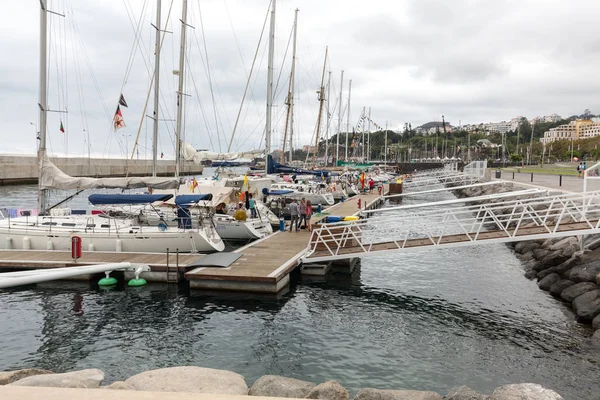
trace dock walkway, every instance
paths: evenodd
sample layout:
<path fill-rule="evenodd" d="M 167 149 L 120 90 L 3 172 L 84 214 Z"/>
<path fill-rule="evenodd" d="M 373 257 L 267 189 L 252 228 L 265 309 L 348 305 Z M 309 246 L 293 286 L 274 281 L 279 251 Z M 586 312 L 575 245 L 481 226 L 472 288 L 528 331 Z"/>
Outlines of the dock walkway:
<path fill-rule="evenodd" d="M 263 239 L 254 242 L 235 251 L 244 255 L 227 268 L 207 267 L 197 268 L 185 274 L 186 279 L 190 280 L 190 287 L 198 289 L 231 290 L 255 292 L 278 293 L 289 284 L 289 273 L 297 267 L 308 248 L 310 233 L 305 231 L 295 232 L 277 232 Z M 377 207 L 383 200 L 375 190 L 375 194 L 364 194 L 355 196 L 344 202 L 336 204 L 323 211 L 327 213 L 313 214 L 311 224 L 316 225 L 329 215 L 342 216 L 356 215 L 359 211 L 357 199 L 361 199 L 361 209 Z M 384 195 L 388 190 L 388 185 L 384 185 Z"/>

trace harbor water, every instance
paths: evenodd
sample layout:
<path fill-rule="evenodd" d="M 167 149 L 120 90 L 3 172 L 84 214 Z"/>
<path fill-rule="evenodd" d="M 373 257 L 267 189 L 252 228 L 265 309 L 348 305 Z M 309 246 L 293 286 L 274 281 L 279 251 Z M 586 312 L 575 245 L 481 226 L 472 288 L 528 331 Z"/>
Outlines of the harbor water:
<path fill-rule="evenodd" d="M 335 274 L 319 282 L 294 276 L 290 291 L 276 298 L 242 294 L 191 292 L 182 287 L 154 284 L 139 288 L 119 287 L 105 291 L 93 283 L 56 282 L 0 291 L 0 370 L 37 367 L 59 372 L 87 368 L 99 368 L 106 372 L 108 382 L 120 380 L 149 369 L 185 365 L 224 369 L 242 374 L 250 385 L 261 375 L 271 374 L 318 382 L 335 379 L 354 393 L 361 388 L 433 390 L 445 395 L 453 386 L 466 385 L 485 393 L 507 383 L 535 382 L 561 393 L 567 399 L 592 399 L 599 394 L 600 352 L 589 345 L 590 329 L 575 322 L 570 310 L 524 277 L 521 263 L 505 245 L 496 244 L 405 254 L 370 256 L 362 260 L 360 268 L 353 275 Z M 3 207 L 35 206 L 35 186 L 0 187 Z M 419 196 L 403 204 L 451 199 L 452 193 Z M 76 201 L 72 208 L 85 206 L 85 199 Z"/>

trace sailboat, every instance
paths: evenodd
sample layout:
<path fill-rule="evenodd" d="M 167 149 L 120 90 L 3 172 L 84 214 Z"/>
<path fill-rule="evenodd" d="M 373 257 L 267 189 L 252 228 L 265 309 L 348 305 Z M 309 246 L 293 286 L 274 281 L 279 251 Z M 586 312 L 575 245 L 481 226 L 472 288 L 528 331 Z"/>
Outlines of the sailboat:
<path fill-rule="evenodd" d="M 213 227 L 200 224 L 195 229 L 182 225 L 171 228 L 166 224 L 159 224 L 152 226 L 145 224 L 144 212 L 152 203 L 167 201 L 172 196 L 146 194 L 126 195 L 93 195 L 88 199 L 95 205 L 117 204 L 138 207 L 137 214 L 127 213 L 118 218 L 107 211 L 90 215 L 71 215 L 70 209 L 54 210 L 47 206 L 47 189 L 61 189 L 120 188 L 125 189 L 150 187 L 166 189 L 179 187 L 179 179 L 150 177 L 144 178 L 82 178 L 69 176 L 61 171 L 48 159 L 46 151 L 47 91 L 47 17 L 46 0 L 40 0 L 41 9 L 40 18 L 40 77 L 39 98 L 40 140 L 38 152 L 39 168 L 38 201 L 38 216 L 25 215 L 0 220 L 0 248 L 5 249 L 40 250 L 70 250 L 72 236 L 79 236 L 83 249 L 93 251 L 142 252 L 163 252 L 169 249 L 177 249 L 181 252 L 205 252 L 222 251 L 225 245 Z"/>

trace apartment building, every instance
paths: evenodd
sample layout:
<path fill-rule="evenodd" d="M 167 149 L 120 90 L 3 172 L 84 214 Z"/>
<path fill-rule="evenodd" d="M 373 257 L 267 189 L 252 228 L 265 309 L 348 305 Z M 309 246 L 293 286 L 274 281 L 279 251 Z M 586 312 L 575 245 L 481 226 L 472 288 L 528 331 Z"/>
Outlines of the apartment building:
<path fill-rule="evenodd" d="M 584 119 L 580 120 L 572 121 L 568 123 L 551 129 L 544 133 L 544 137 L 539 140 L 545 144 L 560 140 L 568 139 L 573 140 L 583 139 L 598 136 L 600 136 L 600 122 L 593 121 L 589 119 Z"/>

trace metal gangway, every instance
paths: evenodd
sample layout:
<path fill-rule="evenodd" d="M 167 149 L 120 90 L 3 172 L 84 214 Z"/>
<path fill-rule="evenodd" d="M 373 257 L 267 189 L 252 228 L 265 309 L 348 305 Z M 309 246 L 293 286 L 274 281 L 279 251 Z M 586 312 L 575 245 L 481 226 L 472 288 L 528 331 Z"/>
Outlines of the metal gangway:
<path fill-rule="evenodd" d="M 447 185 L 464 185 L 473 184 L 485 180 L 485 171 L 487 167 L 487 161 L 474 161 L 465 166 L 462 172 L 452 168 L 443 168 L 431 170 L 427 170 L 410 174 L 410 177 L 403 181 L 403 189 L 407 191 L 415 191 L 428 190 L 435 186 L 442 184 Z"/>
<path fill-rule="evenodd" d="M 481 197 L 399 207 L 403 209 L 401 213 L 385 213 L 356 221 L 325 224 L 313 230 L 307 251 L 301 261 L 311 263 L 389 253 L 466 246 L 479 244 L 502 243 L 555 237 L 596 234 L 600 233 L 600 191 L 584 193 L 572 193 L 503 200 L 492 203 L 450 207 L 451 202 L 482 201 Z M 514 197 L 516 192 L 507 192 Z"/>
<path fill-rule="evenodd" d="M 0 289 L 13 287 L 56 280 L 72 278 L 78 276 L 92 274 L 104 273 L 108 274 L 113 271 L 120 270 L 133 270 L 137 280 L 142 272 L 151 271 L 148 265 L 124 262 L 118 263 L 111 263 L 96 265 L 56 268 L 40 269 L 25 271 L 0 273 Z"/>

